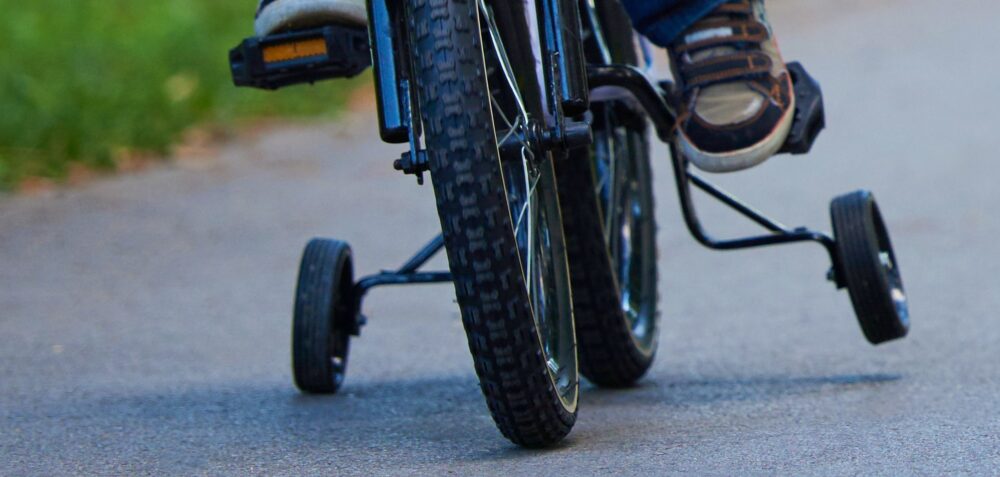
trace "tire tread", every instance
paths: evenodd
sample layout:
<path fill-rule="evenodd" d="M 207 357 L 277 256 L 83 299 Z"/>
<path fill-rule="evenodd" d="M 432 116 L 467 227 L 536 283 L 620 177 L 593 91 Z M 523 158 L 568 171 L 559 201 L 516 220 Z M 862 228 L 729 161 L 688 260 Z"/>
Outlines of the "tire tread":
<path fill-rule="evenodd" d="M 495 423 L 502 434 L 515 443 L 527 447 L 549 446 L 566 437 L 576 420 L 576 410 L 565 409 L 547 373 L 520 270 L 496 149 L 482 146 L 496 143 L 493 131 L 482 126 L 492 122 L 486 85 L 476 2 L 459 0 L 409 0 L 409 16 L 416 76 L 434 190 L 456 293 L 480 385 Z"/>

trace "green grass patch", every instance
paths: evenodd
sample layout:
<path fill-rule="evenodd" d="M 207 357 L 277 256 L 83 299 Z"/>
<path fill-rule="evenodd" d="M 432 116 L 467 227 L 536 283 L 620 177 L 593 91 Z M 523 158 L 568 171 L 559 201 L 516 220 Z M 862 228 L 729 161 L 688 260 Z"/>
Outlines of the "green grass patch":
<path fill-rule="evenodd" d="M 358 81 L 334 81 L 312 87 L 297 87 L 275 93 L 238 89 L 232 86 L 227 61 L 227 51 L 252 32 L 252 14 L 256 3 L 251 0 L 179 0 L 157 1 L 117 0 L 0 0 L 0 113 L 0 189 L 7 188 L 26 177 L 35 176 L 58 179 L 64 177 L 72 161 L 96 168 L 114 168 L 116 155 L 124 151 L 166 153 L 184 130 L 196 124 L 229 124 L 244 118 L 336 114 Z"/>

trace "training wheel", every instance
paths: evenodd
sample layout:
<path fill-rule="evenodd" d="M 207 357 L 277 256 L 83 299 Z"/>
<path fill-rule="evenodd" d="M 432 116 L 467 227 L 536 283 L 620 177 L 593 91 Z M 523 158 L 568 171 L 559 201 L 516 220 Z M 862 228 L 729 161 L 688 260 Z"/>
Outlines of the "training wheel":
<path fill-rule="evenodd" d="M 908 304 L 900 272 L 887 230 L 873 195 L 867 191 L 858 191 L 835 198 L 831 205 L 831 213 L 839 260 L 836 270 L 842 284 L 846 286 L 861 327 L 867 339 L 874 345 L 904 337 L 910 327 Z"/>
<path fill-rule="evenodd" d="M 353 292 L 353 269 L 351 249 L 347 243 L 328 239 L 314 239 L 307 245 L 301 261 L 294 307 L 292 343 L 293 372 L 296 385 L 302 392 L 318 394 L 331 394 L 336 392 L 344 380 L 349 350 L 350 333 L 356 314 Z"/>

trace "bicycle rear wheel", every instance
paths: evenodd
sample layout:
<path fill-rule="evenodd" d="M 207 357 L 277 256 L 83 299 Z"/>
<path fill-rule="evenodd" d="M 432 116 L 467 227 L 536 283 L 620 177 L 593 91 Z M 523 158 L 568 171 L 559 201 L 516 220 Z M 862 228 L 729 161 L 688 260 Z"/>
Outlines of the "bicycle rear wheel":
<path fill-rule="evenodd" d="M 609 100 L 596 94 L 592 105 L 594 142 L 589 150 L 580 150 L 558 170 L 573 287 L 581 373 L 596 385 L 608 387 L 627 387 L 642 377 L 653 363 L 658 344 L 656 229 L 647 119 L 644 112 L 627 98 Z M 627 15 L 617 1 L 605 0 L 587 8 L 591 29 L 587 44 L 588 61 L 595 64 L 610 63 L 637 65 L 638 61 L 632 32 Z"/>
<path fill-rule="evenodd" d="M 521 137 L 524 129 L 544 112 L 530 39 L 531 31 L 524 3 L 502 1 L 410 0 L 408 13 L 413 49 L 413 58 L 432 179 L 447 252 L 472 356 L 484 396 L 499 430 L 515 444 L 532 447 L 551 445 L 565 437 L 575 423 L 579 392 L 579 382 L 569 274 L 553 157 L 526 140 L 516 147 L 498 147 L 506 138 Z"/>

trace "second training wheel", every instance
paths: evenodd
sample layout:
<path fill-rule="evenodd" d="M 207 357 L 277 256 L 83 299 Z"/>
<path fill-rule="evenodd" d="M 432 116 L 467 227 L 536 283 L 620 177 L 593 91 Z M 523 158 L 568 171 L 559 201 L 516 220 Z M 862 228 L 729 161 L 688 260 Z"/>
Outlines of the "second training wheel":
<path fill-rule="evenodd" d="M 904 337 L 908 333 L 910 325 L 908 303 L 897 260 L 892 247 L 888 232 L 873 195 L 867 191 L 858 191 L 835 198 L 831 205 L 832 221 L 840 263 L 836 265 L 836 271 L 842 284 L 846 285 L 856 314 L 865 336 L 873 345 Z"/>
<path fill-rule="evenodd" d="M 352 325 L 357 313 L 353 293 L 353 269 L 351 248 L 345 242 L 327 239 L 314 239 L 307 245 L 301 261 L 294 307 L 292 342 L 293 373 L 296 385 L 302 392 L 317 394 L 332 394 L 338 390 L 344 379 L 347 363 Z"/>

